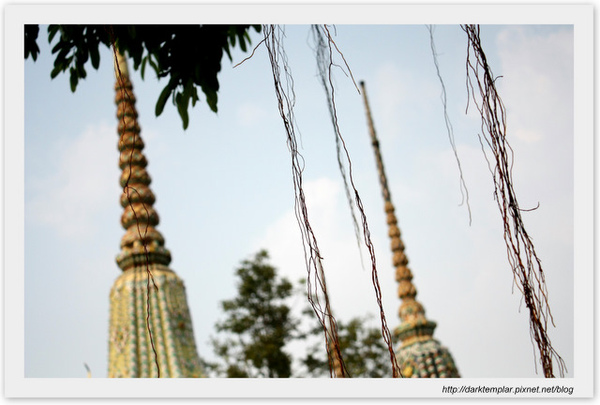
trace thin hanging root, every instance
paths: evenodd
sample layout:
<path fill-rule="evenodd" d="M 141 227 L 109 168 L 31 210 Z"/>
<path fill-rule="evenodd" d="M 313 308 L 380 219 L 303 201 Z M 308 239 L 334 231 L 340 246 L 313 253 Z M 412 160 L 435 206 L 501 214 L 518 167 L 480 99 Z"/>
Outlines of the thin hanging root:
<path fill-rule="evenodd" d="M 144 250 L 147 278 L 146 293 L 147 291 L 146 314 L 146 328 L 149 334 L 149 337 L 154 357 L 154 361 L 157 368 L 157 378 L 160 378 L 161 375 L 157 351 L 155 347 L 153 335 L 150 322 L 151 311 L 150 302 L 150 283 L 151 281 L 155 291 L 159 291 L 149 266 L 149 255 L 146 238 L 148 224 L 147 222 L 143 234 L 140 228 L 140 222 L 132 203 L 131 194 L 132 191 L 140 196 L 138 190 L 128 184 L 131 178 L 133 157 L 134 150 L 133 147 L 129 158 L 129 174 L 123 189 L 123 193 L 125 193 L 129 204 L 134 216 L 138 233 Z M 112 26 L 108 26 L 107 29 L 110 34 L 113 54 L 119 82 L 125 83 L 125 79 L 121 71 L 117 55 L 118 52 Z M 149 218 L 149 213 L 145 203 L 140 199 L 147 218 Z M 132 97 L 127 91 L 123 85 L 120 90 L 129 98 L 132 99 Z M 134 132 L 133 144 L 135 144 L 137 134 Z M 123 116 L 123 128 L 125 128 L 125 120 Z"/>
<path fill-rule="evenodd" d="M 295 213 L 301 232 L 308 275 L 307 280 L 308 299 L 323 328 L 327 353 L 329 359 L 330 373 L 332 377 L 338 376 L 347 377 L 348 373 L 344 364 L 339 344 L 336 322 L 331 312 L 321 259 L 322 257 L 314 233 L 310 224 L 303 186 L 303 161 L 298 149 L 295 129 L 293 108 L 295 95 L 293 89 L 293 82 L 285 53 L 281 43 L 282 32 L 280 27 L 273 25 L 263 25 L 264 41 L 271 64 L 279 112 L 282 118 L 287 136 L 287 143 L 291 155 L 293 182 L 295 193 Z M 334 374 L 332 361 L 334 354 L 339 367 Z M 282 74 L 281 69 L 283 69 L 285 88 L 282 82 Z M 322 298 L 325 302 L 323 307 L 320 301 Z"/>
<path fill-rule="evenodd" d="M 253 57 L 257 49 L 258 49 L 260 45 L 266 41 L 266 38 L 263 38 L 253 49 L 252 54 L 245 58 L 240 62 L 233 66 L 233 68 L 236 68 L 241 65 L 245 62 Z"/>
<path fill-rule="evenodd" d="M 467 90 L 482 118 L 481 131 L 495 159 L 495 166 L 492 173 L 495 187 L 495 197 L 503 219 L 504 229 L 504 238 L 507 248 L 508 257 L 513 273 L 514 280 L 522 294 L 529 313 L 531 339 L 537 344 L 545 378 L 553 378 L 553 359 L 557 360 L 559 373 L 562 378 L 566 369 L 565 363 L 552 346 L 547 332 L 548 320 L 554 325 L 548 301 L 548 296 L 543 269 L 532 242 L 525 229 L 517 199 L 512 184 L 512 151 L 506 139 L 506 131 L 505 108 L 495 86 L 495 81 L 480 42 L 479 25 L 462 25 L 462 29 L 466 32 L 468 39 L 466 69 L 467 67 Z M 474 84 L 479 92 L 479 102 L 476 96 Z M 471 55 L 476 59 L 471 62 Z"/>
<path fill-rule="evenodd" d="M 388 327 L 383 307 L 380 285 L 378 278 L 374 248 L 371 238 L 367 220 L 360 196 L 355 186 L 352 174 L 352 163 L 338 124 L 335 100 L 335 94 L 332 77 L 333 57 L 333 50 L 332 45 L 341 56 L 359 93 L 358 87 L 357 87 L 349 67 L 330 34 L 328 27 L 324 24 L 322 33 L 319 26 L 313 26 L 313 30 L 317 38 L 317 59 L 322 80 L 326 91 L 335 134 L 338 147 L 338 161 L 344 180 L 348 195 L 349 193 L 348 186 L 340 155 L 341 156 L 340 145 L 347 160 L 349 169 L 348 178 L 353 191 L 356 205 L 361 216 L 363 228 L 364 240 L 370 255 L 372 267 L 372 281 L 376 296 L 376 300 L 380 311 L 381 327 L 382 336 L 388 348 L 392 370 L 392 374 L 394 378 L 402 376 L 400 368 L 398 365 L 392 342 L 392 337 Z M 325 48 L 325 38 L 328 46 Z"/>
<path fill-rule="evenodd" d="M 315 42 L 317 66 L 320 78 L 326 94 L 328 108 L 334 131 L 336 146 L 336 154 L 339 170 L 343 181 L 346 197 L 350 211 L 353 224 L 355 237 L 360 255 L 361 265 L 364 270 L 364 263 L 361 246 L 361 241 L 360 230 L 355 213 L 354 206 L 347 173 L 342 160 L 342 151 L 339 130 L 337 123 L 337 116 L 332 98 L 333 88 L 330 89 L 330 71 L 333 64 L 331 57 L 331 45 L 328 38 L 326 38 L 319 25 L 312 25 L 312 30 Z"/>
<path fill-rule="evenodd" d="M 443 106 L 444 118 L 449 140 L 456 160 L 459 172 L 460 188 L 462 199 L 460 206 L 466 203 L 470 226 L 472 222 L 471 210 L 469 202 L 469 195 L 463 175 L 461 163 L 459 159 L 454 138 L 453 128 L 448 115 L 447 108 L 447 98 L 445 85 L 440 72 L 433 34 L 433 26 L 429 25 L 427 26 L 430 36 L 430 46 L 437 75 L 441 85 L 442 91 L 441 97 Z"/>

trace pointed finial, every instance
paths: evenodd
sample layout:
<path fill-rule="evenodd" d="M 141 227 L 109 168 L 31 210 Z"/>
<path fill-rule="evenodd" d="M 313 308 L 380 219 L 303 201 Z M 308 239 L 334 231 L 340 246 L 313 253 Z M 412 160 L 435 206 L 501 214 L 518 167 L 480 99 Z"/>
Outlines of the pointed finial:
<path fill-rule="evenodd" d="M 393 264 L 396 269 L 396 280 L 398 284 L 398 295 L 402 302 L 399 313 L 402 323 L 396 333 L 403 342 L 410 343 L 412 337 L 416 337 L 421 335 L 432 336 L 435 323 L 426 320 L 423 306 L 416 300 L 417 290 L 412 282 L 413 276 L 408 266 L 408 259 L 404 252 L 405 246 L 401 239 L 401 234 L 393 205 L 381 154 L 379 142 L 377 138 L 367 97 L 365 84 L 362 80 L 360 84 L 364 101 L 371 140 L 374 151 L 385 208 L 393 258 Z M 423 326 L 416 329 L 417 325 Z"/>
<path fill-rule="evenodd" d="M 115 64 L 116 84 L 116 97 L 120 154 L 119 165 L 122 171 L 120 182 L 123 191 L 120 201 L 124 211 L 121 219 L 121 223 L 126 232 L 121 241 L 121 251 L 117 258 L 117 263 L 123 271 L 136 265 L 160 263 L 166 265 L 170 264 L 171 258 L 170 252 L 164 247 L 164 239 L 160 232 L 156 230 L 159 220 L 158 214 L 153 207 L 155 197 L 150 188 L 151 179 L 146 170 L 147 161 L 142 151 L 144 147 L 140 134 L 140 128 L 137 121 L 138 115 L 135 106 L 135 100 L 128 74 L 127 62 L 120 52 L 116 52 Z"/>

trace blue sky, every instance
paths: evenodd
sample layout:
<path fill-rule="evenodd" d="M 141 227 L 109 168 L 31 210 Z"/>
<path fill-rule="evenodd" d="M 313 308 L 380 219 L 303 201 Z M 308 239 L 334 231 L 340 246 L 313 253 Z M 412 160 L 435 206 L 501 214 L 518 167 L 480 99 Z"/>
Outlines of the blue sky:
<path fill-rule="evenodd" d="M 448 99 L 448 110 L 469 194 L 473 221 L 470 226 L 466 207 L 460 205 L 459 173 L 444 125 L 440 86 L 433 62 L 426 25 L 337 25 L 335 39 L 357 81 L 365 81 L 390 187 L 418 295 L 430 319 L 439 323 L 434 336 L 451 350 L 463 378 L 512 378 L 543 377 L 541 366 L 536 373 L 526 311 L 509 269 L 498 210 L 493 199 L 493 183 L 478 140 L 479 118 L 472 110 L 466 114 L 465 62 L 466 36 L 457 24 L 434 26 L 435 45 Z M 171 267 L 185 281 L 198 349 L 203 358 L 213 356 L 208 341 L 221 314 L 218 303 L 235 295 L 234 271 L 240 262 L 265 247 L 282 275 L 294 280 L 306 276 L 299 229 L 293 213 L 294 195 L 289 154 L 275 98 L 266 49 L 260 46 L 253 58 L 233 69 L 246 55 L 234 51 L 233 63 L 223 60 L 218 114 L 212 113 L 202 101 L 190 113 L 190 127 L 184 132 L 175 108 L 168 104 L 162 116 L 154 117 L 154 103 L 164 83 L 132 71 L 132 79 L 160 223 L 158 227 L 173 255 Z M 88 68 L 88 78 L 71 94 L 66 75 L 50 81 L 52 58 L 42 30 L 40 59 L 25 61 L 25 331 L 25 377 L 85 377 L 84 361 L 91 367 L 94 378 L 107 376 L 108 293 L 120 270 L 114 261 L 123 231 L 119 222 L 121 212 L 112 62 L 109 50 L 103 49 L 99 71 Z M 570 25 L 482 25 L 481 38 L 507 108 L 509 141 L 514 151 L 514 181 L 521 208 L 540 207 L 522 215 L 544 267 L 556 327 L 549 330 L 553 345 L 566 362 L 569 378 L 578 373 L 574 366 L 574 30 Z M 343 320 L 370 314 L 378 327 L 377 308 L 368 270 L 362 268 L 335 156 L 334 138 L 318 78 L 308 25 L 287 25 L 285 46 L 295 83 L 296 117 L 306 164 L 304 178 L 310 216 L 322 253 L 334 313 Z M 399 308 L 382 201 L 361 98 L 349 77 L 339 70 L 334 72 L 340 127 L 352 159 L 355 182 L 362 198 L 374 242 L 387 322 L 396 328 Z M 261 40 L 260 34 L 252 35 L 254 45 Z"/>

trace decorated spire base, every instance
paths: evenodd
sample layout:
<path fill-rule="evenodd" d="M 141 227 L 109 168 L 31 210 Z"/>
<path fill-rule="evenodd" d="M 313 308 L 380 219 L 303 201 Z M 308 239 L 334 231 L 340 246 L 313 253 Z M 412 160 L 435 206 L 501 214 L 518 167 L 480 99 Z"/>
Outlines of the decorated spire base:
<path fill-rule="evenodd" d="M 400 310 L 401 324 L 395 329 L 394 334 L 401 343 L 396 352 L 396 357 L 401 368 L 403 377 L 410 378 L 460 378 L 459 373 L 452 356 L 447 348 L 442 346 L 433 336 L 437 323 L 427 319 L 422 305 L 412 297 L 404 297 Z"/>
<path fill-rule="evenodd" d="M 450 352 L 435 339 L 430 336 L 422 340 L 415 340 L 412 344 L 403 345 L 397 351 L 396 355 L 402 371 L 403 377 L 408 378 L 459 378 L 460 376 Z"/>
<path fill-rule="evenodd" d="M 135 267 L 125 272 L 115 281 L 110 294 L 110 337 L 108 378 L 149 378 L 158 376 L 157 359 L 161 377 L 202 377 L 202 369 L 197 353 L 193 332 L 191 319 L 187 304 L 184 283 L 175 273 L 163 265 L 157 264 L 148 267 L 152 275 L 151 280 L 145 267 Z M 150 299 L 150 330 L 153 336 L 151 341 L 147 323 L 148 295 Z M 154 350 L 159 356 L 155 359 Z"/>

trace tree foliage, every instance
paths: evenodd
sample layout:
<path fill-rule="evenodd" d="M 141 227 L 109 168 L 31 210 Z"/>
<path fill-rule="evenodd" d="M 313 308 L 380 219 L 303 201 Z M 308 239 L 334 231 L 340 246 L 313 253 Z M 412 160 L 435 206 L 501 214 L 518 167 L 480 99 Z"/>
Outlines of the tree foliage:
<path fill-rule="evenodd" d="M 51 78 L 55 78 L 59 74 L 69 72 L 71 90 L 75 92 L 79 81 L 87 76 L 86 67 L 89 61 L 94 69 L 98 69 L 100 64 L 100 46 L 116 46 L 119 51 L 127 54 L 133 61 L 134 70 L 139 70 L 144 79 L 147 66 L 151 66 L 158 78 L 167 78 L 168 82 L 159 95 L 156 104 L 155 113 L 158 117 L 163 111 L 166 103 L 170 98 L 177 109 L 185 130 L 189 124 L 188 110 L 190 103 L 194 106 L 199 101 L 198 88 L 204 93 L 208 105 L 212 111 L 217 112 L 219 82 L 217 76 L 221 69 L 221 60 L 225 52 L 231 61 L 231 49 L 237 46 L 243 51 L 247 51 L 250 41 L 249 32 L 252 28 L 258 32 L 262 31 L 259 25 L 66 25 L 48 25 L 48 40 L 55 55 L 54 66 L 50 74 Z M 25 25 L 25 58 L 31 57 L 35 61 L 40 51 L 37 42 L 40 27 L 36 25 Z"/>
<path fill-rule="evenodd" d="M 283 378 L 290 377 L 292 372 L 291 368 L 292 358 L 284 349 L 285 344 L 296 336 L 297 323 L 291 314 L 290 307 L 285 301 L 293 295 L 293 286 L 287 279 L 278 277 L 275 268 L 267 263 L 268 253 L 263 250 L 256 254 L 253 260 L 245 260 L 236 272 L 238 279 L 236 297 L 221 303 L 226 319 L 216 324 L 216 330 L 227 337 L 219 339 L 213 338 L 212 343 L 216 354 L 224 364 L 213 364 L 212 368 L 220 374 L 230 377 L 260 377 Z"/>
<path fill-rule="evenodd" d="M 387 345 L 382 341 L 380 329 L 365 326 L 368 319 L 364 317 L 354 317 L 348 323 L 338 320 L 338 333 L 340 348 L 346 369 L 350 377 L 359 378 L 374 378 L 391 377 L 392 373 Z M 323 377 L 329 375 L 329 364 L 323 343 L 319 342 L 309 347 L 302 361 L 308 371 L 308 375 L 312 377 Z M 319 324 L 311 332 L 315 335 L 322 335 L 322 329 Z"/>
<path fill-rule="evenodd" d="M 296 376 L 321 377 L 329 376 L 329 363 L 323 341 L 322 327 L 309 306 L 305 307 L 300 320 L 293 316 L 289 303 L 291 298 L 306 300 L 305 292 L 296 288 L 286 279 L 278 276 L 277 269 L 268 263 L 268 253 L 263 250 L 256 254 L 252 260 L 245 260 L 237 270 L 237 297 L 220 303 L 226 317 L 214 326 L 218 334 L 211 342 L 218 361 L 213 363 L 205 362 L 205 367 L 218 376 L 233 378 L 262 377 L 273 377 L 284 378 Z M 354 317 L 347 323 L 338 320 L 338 330 L 340 345 L 346 368 L 351 377 L 386 377 L 392 375 L 387 346 L 382 342 L 380 329 L 366 327 L 367 318 Z M 295 346 L 304 348 L 304 352 L 295 351 L 296 357 L 286 352 L 286 346 L 292 342 L 304 343 Z"/>

